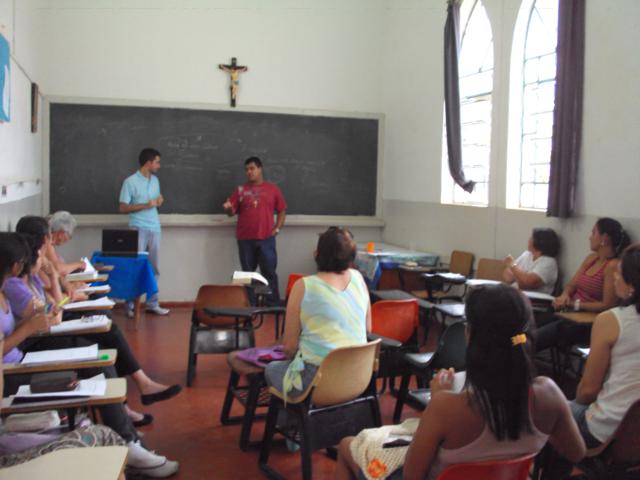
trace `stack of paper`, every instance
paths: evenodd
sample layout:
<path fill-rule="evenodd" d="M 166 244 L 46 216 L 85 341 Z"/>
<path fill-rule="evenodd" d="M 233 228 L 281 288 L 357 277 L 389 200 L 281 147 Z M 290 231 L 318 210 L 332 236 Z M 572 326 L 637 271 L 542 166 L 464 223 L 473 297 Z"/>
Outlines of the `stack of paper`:
<path fill-rule="evenodd" d="M 266 278 L 257 272 L 237 271 L 233 272 L 232 283 L 235 284 L 250 284 L 254 280 L 263 283 L 264 285 L 268 285 Z"/>
<path fill-rule="evenodd" d="M 94 281 L 98 278 L 99 274 L 96 270 L 91 272 L 87 272 L 73 273 L 66 275 L 66 280 L 70 282 L 81 282 Z"/>
<path fill-rule="evenodd" d="M 446 280 L 453 281 L 463 281 L 467 278 L 464 275 L 456 273 L 448 272 L 440 272 L 435 274 L 437 276 Z"/>
<path fill-rule="evenodd" d="M 62 333 L 70 331 L 77 331 L 88 330 L 109 325 L 111 321 L 106 315 L 96 315 L 92 316 L 83 317 L 80 319 L 65 321 L 60 324 L 56 325 L 50 327 L 50 333 L 54 334 L 57 333 Z"/>
<path fill-rule="evenodd" d="M 503 282 L 500 282 L 495 280 L 481 279 L 468 279 L 466 282 L 467 285 L 472 287 L 476 286 L 487 285 L 495 285 Z"/>
<path fill-rule="evenodd" d="M 530 299 L 533 300 L 540 301 L 553 302 L 554 298 L 553 296 L 545 293 L 531 291 L 527 291 L 523 290 L 522 293 Z"/>
<path fill-rule="evenodd" d="M 52 396 L 62 401 L 66 397 L 77 397 L 104 396 L 106 392 L 106 379 L 103 373 L 89 379 L 80 380 L 77 388 L 71 391 L 49 392 L 36 394 L 32 393 L 29 385 L 21 385 L 14 397 L 14 401 L 36 401 L 53 399 Z"/>
<path fill-rule="evenodd" d="M 24 365 L 39 365 L 55 363 L 64 363 L 97 360 L 98 356 L 98 344 L 85 347 L 71 348 L 52 350 L 48 350 L 26 353 L 21 362 Z"/>
<path fill-rule="evenodd" d="M 82 259 L 83 263 L 84 261 L 85 267 L 83 272 L 86 273 L 95 272 L 96 270 L 87 257 L 82 257 Z"/>
<path fill-rule="evenodd" d="M 101 309 L 113 307 L 116 303 L 107 297 L 102 297 L 97 299 L 77 302 L 67 304 L 62 307 L 64 311 L 71 310 L 80 310 L 78 309 L 89 310 L 94 308 L 97 309 Z"/>
<path fill-rule="evenodd" d="M 112 288 L 108 285 L 99 285 L 95 286 L 90 286 L 78 289 L 77 291 L 83 293 L 85 293 L 89 295 L 91 294 L 108 293 L 111 289 Z"/>

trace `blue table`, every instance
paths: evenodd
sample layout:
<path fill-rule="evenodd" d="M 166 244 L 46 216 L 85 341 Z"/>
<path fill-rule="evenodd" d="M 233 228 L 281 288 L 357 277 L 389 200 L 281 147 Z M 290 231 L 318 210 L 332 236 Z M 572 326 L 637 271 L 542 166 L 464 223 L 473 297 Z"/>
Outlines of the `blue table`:
<path fill-rule="evenodd" d="M 375 290 L 377 288 L 383 269 L 397 269 L 399 265 L 403 264 L 408 261 L 413 262 L 421 266 L 433 267 L 439 264 L 439 256 L 431 253 L 420 252 L 382 243 L 376 243 L 375 252 L 371 253 L 366 251 L 366 244 L 358 244 L 358 248 L 355 262 L 356 266 L 363 274 L 370 289 Z"/>
<path fill-rule="evenodd" d="M 137 328 L 139 317 L 139 299 L 141 295 L 146 294 L 148 298 L 158 292 L 158 287 L 154 271 L 147 255 L 141 254 L 135 257 L 119 256 L 107 256 L 103 255 L 99 252 L 95 252 L 92 257 L 91 261 L 93 264 L 98 263 L 114 266 L 113 270 L 109 273 L 109 277 L 107 282 L 111 288 L 110 296 L 129 301 L 135 301 L 135 324 Z"/>

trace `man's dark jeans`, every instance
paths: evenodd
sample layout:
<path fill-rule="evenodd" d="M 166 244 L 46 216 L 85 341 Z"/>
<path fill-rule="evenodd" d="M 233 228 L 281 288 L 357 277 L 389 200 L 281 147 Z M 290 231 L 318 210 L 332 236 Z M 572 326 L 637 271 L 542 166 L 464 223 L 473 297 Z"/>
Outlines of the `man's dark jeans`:
<path fill-rule="evenodd" d="M 278 284 L 278 279 L 276 271 L 277 265 L 277 257 L 275 236 L 262 240 L 238 240 L 239 256 L 243 271 L 255 271 L 258 266 L 262 275 L 268 280 L 271 291 L 271 295 L 267 299 L 267 305 L 275 305 L 279 304 L 280 300 Z M 251 296 L 252 305 L 255 303 L 253 293 Z"/>

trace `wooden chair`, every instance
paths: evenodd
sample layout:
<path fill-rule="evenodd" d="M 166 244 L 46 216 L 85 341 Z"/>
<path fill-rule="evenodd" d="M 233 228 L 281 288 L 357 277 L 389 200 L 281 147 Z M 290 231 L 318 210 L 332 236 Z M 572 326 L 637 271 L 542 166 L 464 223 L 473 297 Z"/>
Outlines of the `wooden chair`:
<path fill-rule="evenodd" d="M 469 252 L 455 250 L 451 252 L 450 261 L 448 269 L 437 269 L 434 271 L 454 273 L 466 277 L 470 277 L 473 269 L 474 255 Z M 453 284 L 445 284 L 435 279 L 428 282 L 426 290 L 415 290 L 411 292 L 415 296 L 432 301 L 440 301 L 443 299 L 453 299 L 459 301 L 461 300 L 461 295 L 451 296 L 450 291 Z"/>
<path fill-rule="evenodd" d="M 237 352 L 230 352 L 227 357 L 227 362 L 230 368 L 230 376 L 221 414 L 220 420 L 223 425 L 242 424 L 239 445 L 241 450 L 247 451 L 250 445 L 250 436 L 253 423 L 256 418 L 264 418 L 264 414 L 256 415 L 256 409 L 260 407 L 268 407 L 270 395 L 267 389 L 264 374 L 264 368 L 254 365 L 237 358 Z M 230 415 L 232 404 L 235 399 L 244 409 L 244 414 L 235 416 Z M 241 384 L 242 378 L 246 380 Z"/>
<path fill-rule="evenodd" d="M 364 429 L 381 426 L 381 419 L 375 385 L 375 378 L 378 365 L 379 340 L 362 345 L 337 349 L 330 352 L 324 360 L 309 387 L 301 394 L 295 398 L 288 397 L 285 404 L 283 394 L 274 388 L 270 388 L 271 398 L 259 459 L 259 467 L 270 478 L 282 478 L 268 463 L 273 437 L 276 432 L 299 444 L 301 448 L 303 480 L 312 479 L 311 451 L 336 446 L 343 437 L 350 435 L 354 435 Z M 277 425 L 281 410 L 286 411 L 287 425 Z"/>
<path fill-rule="evenodd" d="M 403 357 L 405 353 L 418 352 L 417 328 L 419 321 L 419 312 L 417 300 L 387 300 L 373 303 L 371 307 L 372 323 L 372 333 L 377 335 L 395 340 L 401 343 L 399 347 L 383 344 L 380 353 L 380 367 L 377 375 L 384 380 L 380 393 L 384 393 L 388 382 L 392 391 L 394 388 L 394 380 L 397 375 L 401 375 L 406 369 Z"/>
<path fill-rule="evenodd" d="M 492 282 L 502 282 L 502 273 L 505 267 L 501 260 L 486 258 L 481 258 L 478 262 L 478 266 L 473 279 L 482 280 L 488 280 Z M 440 316 L 443 327 L 451 324 L 446 320 L 449 318 L 456 322 L 464 319 L 464 304 L 461 297 L 457 297 L 457 303 L 441 304 L 436 305 L 434 309 Z M 456 298 L 452 296 L 440 297 L 440 300 L 451 300 Z M 465 288 L 465 296 L 466 294 L 466 286 Z"/>
<path fill-rule="evenodd" d="M 440 338 L 435 352 L 405 354 L 404 358 L 408 369 L 403 375 L 397 398 L 393 416 L 394 423 L 399 423 L 404 404 L 408 403 L 415 408 L 423 410 L 430 399 L 430 390 L 426 388 L 420 388 L 413 391 L 409 390 L 410 375 L 415 375 L 419 385 L 429 381 L 435 371 L 444 368 L 452 368 L 456 371 L 466 370 L 466 349 L 465 322 L 459 322 L 451 325 L 444 331 Z"/>
<path fill-rule="evenodd" d="M 616 480 L 626 478 L 625 473 L 632 468 L 640 466 L 640 410 L 640 399 L 629 408 L 617 429 L 610 439 L 597 448 L 588 450 L 586 457 L 578 464 L 578 468 L 584 471 L 589 479 L 608 480 L 606 479 Z"/>
<path fill-rule="evenodd" d="M 532 454 L 512 459 L 502 460 L 494 460 L 454 465 L 445 468 L 439 475 L 436 480 L 527 480 L 529 477 L 529 471 L 533 460 L 536 454 Z"/>
<path fill-rule="evenodd" d="M 502 260 L 487 258 L 481 258 L 478 262 L 478 266 L 474 278 L 479 279 L 492 280 L 502 282 L 502 275 L 505 268 L 504 262 Z"/>
<path fill-rule="evenodd" d="M 238 285 L 204 285 L 199 288 L 192 313 L 188 358 L 187 381 L 187 386 L 191 386 L 197 362 L 197 355 L 203 353 L 227 353 L 237 349 L 253 347 L 255 343 L 253 331 L 253 325 L 251 320 L 239 326 L 233 317 L 213 317 L 204 312 L 204 307 L 250 307 L 249 298 L 245 287 Z"/>

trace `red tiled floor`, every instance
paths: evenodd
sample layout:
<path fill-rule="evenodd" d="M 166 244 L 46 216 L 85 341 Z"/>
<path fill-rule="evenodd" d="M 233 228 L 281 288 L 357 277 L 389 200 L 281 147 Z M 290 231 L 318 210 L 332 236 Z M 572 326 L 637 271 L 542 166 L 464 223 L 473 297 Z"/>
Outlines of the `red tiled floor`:
<path fill-rule="evenodd" d="M 180 472 L 175 478 L 184 480 L 209 479 L 265 479 L 257 466 L 258 451 L 242 452 L 238 446 L 240 425 L 224 426 L 220 423 L 219 417 L 228 379 L 228 369 L 224 355 L 200 355 L 198 361 L 197 374 L 192 387 L 185 387 L 182 393 L 176 398 L 147 407 L 142 406 L 135 386 L 129 381 L 129 401 L 131 406 L 139 411 L 152 413 L 156 419 L 152 425 L 142 428 L 147 446 L 181 463 Z M 139 330 L 134 330 L 132 321 L 126 319 L 120 310 L 114 311 L 114 319 L 123 330 L 142 367 L 152 378 L 167 384 L 179 383 L 184 385 L 186 369 L 191 309 L 175 308 L 168 317 L 150 315 L 142 318 Z M 272 451 L 270 461 L 287 479 L 301 479 L 299 454 L 289 452 L 278 444 Z M 320 452 L 313 455 L 314 479 L 332 479 L 336 463 Z M 390 423 L 395 400 L 387 392 L 380 400 L 384 423 Z M 265 344 L 273 341 L 273 325 L 269 322 L 256 333 L 257 344 Z M 260 440 L 264 421 L 256 421 L 252 433 L 252 440 Z M 410 408 L 405 408 L 405 415 L 412 415 Z"/>

